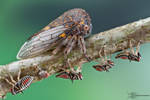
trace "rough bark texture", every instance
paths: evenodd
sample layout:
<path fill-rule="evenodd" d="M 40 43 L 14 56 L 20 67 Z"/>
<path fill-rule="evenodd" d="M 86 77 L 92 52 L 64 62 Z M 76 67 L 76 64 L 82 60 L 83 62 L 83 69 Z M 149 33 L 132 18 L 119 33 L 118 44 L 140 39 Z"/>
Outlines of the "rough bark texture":
<path fill-rule="evenodd" d="M 96 34 L 93 35 L 86 39 L 86 43 L 87 53 L 92 59 L 93 60 L 99 57 L 98 53 L 100 49 L 101 48 L 102 48 L 105 43 L 106 46 L 106 50 L 107 54 L 112 54 L 121 50 L 124 48 L 126 49 L 129 48 L 128 41 L 128 40 L 132 39 L 135 40 L 133 44 L 135 46 L 140 40 L 142 44 L 143 43 L 150 42 L 150 18 L 146 18 L 146 19 L 141 20 L 119 27 L 103 32 Z M 25 59 L 13 62 L 9 64 L 0 66 L 0 96 L 2 97 L 7 94 L 6 93 L 10 92 L 11 85 L 10 85 L 2 78 L 8 78 L 9 81 L 10 79 L 8 73 L 12 75 L 15 80 L 16 80 L 18 71 L 21 70 L 21 77 L 28 75 L 34 76 L 34 82 L 35 82 L 42 79 L 37 74 L 38 72 L 37 67 L 39 67 L 47 71 L 50 75 L 54 74 L 62 67 L 64 63 L 64 59 L 63 52 L 60 52 L 56 55 L 51 55 L 51 51 L 49 51 L 44 54 L 33 58 Z M 68 56 L 73 66 L 82 64 L 81 63 L 81 61 L 86 60 L 80 52 L 78 48 L 75 48 Z"/>

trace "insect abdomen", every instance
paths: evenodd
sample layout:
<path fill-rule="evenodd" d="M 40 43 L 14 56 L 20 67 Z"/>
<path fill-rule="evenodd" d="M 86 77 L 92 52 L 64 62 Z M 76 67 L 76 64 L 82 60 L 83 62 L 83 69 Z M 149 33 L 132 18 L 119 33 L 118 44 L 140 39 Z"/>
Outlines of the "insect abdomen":
<path fill-rule="evenodd" d="M 23 76 L 25 77 L 21 78 L 11 90 L 11 93 L 14 95 L 21 92 L 29 87 L 32 82 L 34 78 L 31 76 Z"/>

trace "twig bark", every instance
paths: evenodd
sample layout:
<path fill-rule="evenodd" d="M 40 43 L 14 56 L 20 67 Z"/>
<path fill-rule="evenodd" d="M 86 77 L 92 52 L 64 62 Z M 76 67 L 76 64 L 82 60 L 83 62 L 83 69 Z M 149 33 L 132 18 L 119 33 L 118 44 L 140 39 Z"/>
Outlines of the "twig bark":
<path fill-rule="evenodd" d="M 143 43 L 150 42 L 150 18 L 146 18 L 146 19 L 141 20 L 119 27 L 103 32 L 101 32 L 97 34 L 95 34 L 86 39 L 87 54 L 93 59 L 91 60 L 93 60 L 99 57 L 99 55 L 98 53 L 100 49 L 104 45 L 106 45 L 106 53 L 108 54 L 112 54 L 121 50 L 129 48 L 128 41 L 128 40 L 132 39 L 136 41 L 132 44 L 135 46 L 140 40 L 142 44 Z M 3 97 L 7 92 L 11 92 L 10 91 L 11 86 L 4 80 L 4 78 L 8 78 L 9 80 L 8 73 L 10 74 L 16 79 L 18 71 L 21 70 L 21 77 L 28 75 L 34 76 L 34 82 L 42 79 L 37 74 L 38 72 L 37 67 L 39 67 L 45 70 L 51 75 L 56 73 L 63 65 L 64 59 L 63 52 L 60 52 L 56 55 L 51 55 L 51 51 L 49 51 L 42 55 L 37 56 L 37 57 L 25 59 L 13 62 L 9 64 L 0 66 L 0 96 Z M 71 61 L 72 65 L 78 65 L 85 59 L 80 52 L 78 48 L 75 48 L 68 57 L 69 57 L 70 61 Z"/>

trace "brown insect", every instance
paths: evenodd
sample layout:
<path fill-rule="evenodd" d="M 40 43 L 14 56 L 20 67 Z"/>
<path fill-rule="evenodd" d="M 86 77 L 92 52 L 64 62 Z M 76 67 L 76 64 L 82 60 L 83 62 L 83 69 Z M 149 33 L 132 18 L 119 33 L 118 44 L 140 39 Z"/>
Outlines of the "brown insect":
<path fill-rule="evenodd" d="M 139 62 L 141 59 L 141 54 L 139 52 L 140 47 L 140 43 L 139 41 L 136 47 L 136 51 L 134 51 L 134 49 L 132 45 L 131 40 L 129 40 L 129 44 L 130 50 L 122 50 L 124 51 L 118 54 L 117 55 L 115 58 L 118 59 L 118 58 L 123 59 L 128 59 L 130 61 L 135 61 Z"/>
<path fill-rule="evenodd" d="M 114 62 L 110 59 L 111 57 L 108 59 L 106 53 L 104 49 L 105 49 L 105 45 L 104 47 L 100 49 L 99 54 L 99 58 L 100 56 L 101 60 L 100 64 L 94 65 L 93 68 L 96 69 L 96 70 L 101 72 L 102 71 L 108 71 L 106 72 L 110 71 L 108 69 L 112 68 L 114 66 Z M 104 58 L 101 54 L 103 50 L 104 54 L 105 57 Z"/>
<path fill-rule="evenodd" d="M 81 72 L 78 73 L 74 72 L 76 73 L 72 72 L 68 72 L 64 71 L 65 72 L 62 72 L 55 76 L 58 78 L 69 79 L 73 82 L 75 80 L 82 80 L 82 76 Z"/>
<path fill-rule="evenodd" d="M 69 79 L 73 82 L 75 80 L 82 80 L 83 78 L 81 71 L 82 71 L 81 66 L 82 68 L 82 64 L 79 65 L 76 71 L 73 66 L 71 64 L 69 58 L 67 62 L 67 63 L 70 68 L 71 69 L 64 69 L 62 68 L 60 72 L 58 72 L 60 73 L 55 76 L 58 78 Z"/>
<path fill-rule="evenodd" d="M 53 51 L 52 53 L 54 54 L 58 54 L 56 53 L 61 50 L 61 48 L 65 46 L 64 52 L 64 56 L 66 60 L 68 59 L 67 56 L 76 45 L 80 47 L 81 51 L 87 60 L 90 61 L 89 57 L 87 57 L 86 50 L 86 48 L 84 38 L 85 38 L 91 34 L 92 27 L 90 15 L 89 17 L 88 13 L 84 10 L 79 8 L 75 8 L 66 12 L 62 15 L 53 21 L 40 31 L 37 33 L 36 33 L 27 40 L 21 48 L 17 56 L 18 59 L 24 59 L 29 58 L 40 55 L 44 53 L 49 50 L 54 49 L 52 48 L 56 47 Z"/>

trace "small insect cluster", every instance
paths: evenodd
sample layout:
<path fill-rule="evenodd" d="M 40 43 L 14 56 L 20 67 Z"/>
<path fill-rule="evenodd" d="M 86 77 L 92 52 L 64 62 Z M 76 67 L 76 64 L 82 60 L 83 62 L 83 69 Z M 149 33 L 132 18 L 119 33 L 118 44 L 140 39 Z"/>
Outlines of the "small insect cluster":
<path fill-rule="evenodd" d="M 131 61 L 135 61 L 139 62 L 141 58 L 141 54 L 139 53 L 140 45 L 140 40 L 137 44 L 136 47 L 136 51 L 134 51 L 134 49 L 132 45 L 132 40 L 129 40 L 128 42 L 130 50 L 126 50 L 124 48 L 123 51 L 121 53 L 117 54 L 115 58 L 117 59 L 121 58 L 119 59 L 128 59 L 131 63 Z M 94 68 L 98 71 L 107 71 L 108 73 L 108 69 L 112 68 L 113 65 L 114 67 L 114 63 L 115 62 L 111 61 L 111 59 L 107 59 L 105 51 L 104 50 L 105 60 L 104 57 L 101 56 L 101 51 L 100 49 L 99 55 L 101 59 L 102 60 L 100 64 L 94 65 L 93 68 Z"/>
<path fill-rule="evenodd" d="M 17 56 L 18 59 L 22 59 L 31 58 L 42 54 L 48 51 L 48 50 L 52 50 L 52 55 L 54 55 L 58 54 L 58 51 L 63 51 L 64 53 L 64 57 L 65 61 L 64 62 L 65 68 L 62 68 L 61 70 L 56 77 L 57 77 L 74 80 L 82 80 L 81 67 L 78 67 L 76 71 L 73 67 L 72 67 L 68 58 L 68 56 L 72 50 L 73 49 L 76 47 L 78 47 L 85 58 L 89 61 L 91 61 L 91 60 L 87 55 L 85 41 L 84 39 L 90 35 L 91 34 L 92 26 L 91 19 L 88 13 L 84 10 L 79 8 L 74 8 L 76 9 L 72 9 L 66 12 L 49 24 L 47 26 L 37 33 L 36 33 L 28 39 L 21 48 Z M 41 71 L 40 75 L 43 76 Z"/>
<path fill-rule="evenodd" d="M 127 50 L 123 49 L 121 53 L 117 54 L 115 58 L 118 59 L 128 59 L 131 63 L 131 61 L 135 61 L 139 62 L 141 59 L 141 54 L 139 53 L 140 45 L 140 41 L 138 42 L 136 46 L 136 50 L 134 50 L 132 43 L 134 41 L 130 40 L 129 39 L 128 43 L 130 50 Z M 99 64 L 93 66 L 93 68 L 97 71 L 102 72 L 104 71 L 109 72 L 109 69 L 113 67 L 115 65 L 113 61 L 111 59 L 111 54 L 109 55 L 109 59 L 107 56 L 105 48 L 106 48 L 106 45 L 104 45 L 99 51 L 99 58 L 102 60 L 99 62 L 100 61 L 98 59 Z M 82 80 L 83 76 L 82 77 L 81 70 L 81 69 L 78 65 L 78 67 L 80 70 L 80 71 L 78 70 L 79 71 L 75 71 L 73 67 L 70 67 L 71 71 L 67 71 L 67 70 L 60 72 L 58 73 L 60 74 L 56 75 L 56 77 L 61 78 L 67 79 L 71 79 L 72 81 L 75 80 Z M 101 55 L 103 52 L 104 56 Z M 70 66 L 71 66 L 71 64 L 67 65 Z M 68 63 L 70 63 L 69 60 Z"/>

